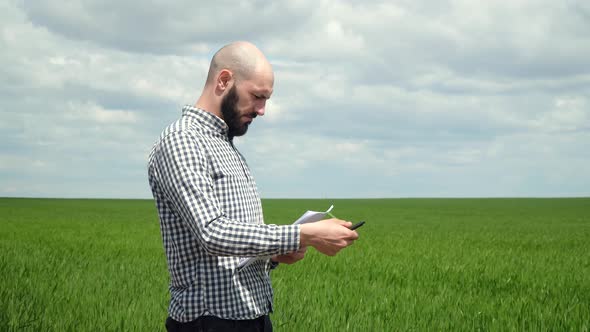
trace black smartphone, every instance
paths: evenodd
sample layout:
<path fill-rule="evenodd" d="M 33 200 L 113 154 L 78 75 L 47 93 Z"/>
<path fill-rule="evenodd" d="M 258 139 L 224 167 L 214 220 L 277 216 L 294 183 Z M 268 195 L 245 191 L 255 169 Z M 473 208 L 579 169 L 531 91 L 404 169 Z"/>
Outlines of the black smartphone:
<path fill-rule="evenodd" d="M 350 230 L 354 230 L 364 225 L 366 223 L 363 221 L 361 221 L 357 223 L 352 226 L 351 226 Z"/>

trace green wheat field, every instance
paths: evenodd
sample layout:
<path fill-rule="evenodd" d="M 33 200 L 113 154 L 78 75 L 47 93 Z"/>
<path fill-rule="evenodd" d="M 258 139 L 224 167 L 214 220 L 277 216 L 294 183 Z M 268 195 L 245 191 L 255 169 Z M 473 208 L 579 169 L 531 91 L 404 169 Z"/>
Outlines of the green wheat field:
<path fill-rule="evenodd" d="M 340 218 L 355 221 L 365 220 L 367 224 L 358 230 L 361 239 L 335 257 L 324 257 L 311 248 L 305 260 L 291 266 L 283 265 L 272 273 L 275 296 L 275 311 L 271 316 L 276 331 L 586 331 L 590 328 L 590 198 L 537 199 L 405 199 L 335 200 L 263 200 L 266 223 L 288 224 L 308 209 L 322 211 L 334 203 L 333 213 Z M 0 198 L 0 331 L 164 331 L 168 300 L 168 277 L 155 206 L 152 200 L 77 200 Z"/>

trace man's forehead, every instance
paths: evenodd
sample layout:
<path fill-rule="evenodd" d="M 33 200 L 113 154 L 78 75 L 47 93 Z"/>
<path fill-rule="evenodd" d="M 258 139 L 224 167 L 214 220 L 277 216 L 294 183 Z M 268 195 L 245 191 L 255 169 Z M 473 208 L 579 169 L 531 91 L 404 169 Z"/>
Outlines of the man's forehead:
<path fill-rule="evenodd" d="M 273 91 L 274 79 L 271 77 L 265 77 L 256 75 L 248 80 L 244 80 L 243 83 L 244 87 L 253 92 L 261 94 L 269 98 Z"/>

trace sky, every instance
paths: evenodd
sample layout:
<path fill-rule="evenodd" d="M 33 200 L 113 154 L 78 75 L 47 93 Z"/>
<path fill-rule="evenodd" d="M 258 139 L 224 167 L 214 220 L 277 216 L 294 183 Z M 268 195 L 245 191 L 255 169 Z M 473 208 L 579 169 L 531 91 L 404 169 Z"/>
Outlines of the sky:
<path fill-rule="evenodd" d="M 29 1 L 1 0 L 0 11 L 0 197 L 151 198 L 146 169 L 148 153 L 161 131 L 180 116 L 182 105 L 194 104 L 201 92 L 212 55 L 224 44 L 237 40 L 253 41 L 266 55 L 275 70 L 275 87 L 264 117 L 257 117 L 246 135 L 234 141 L 248 162 L 263 198 L 490 197 L 533 197 L 590 196 L 590 1 L 513 0 L 509 1 L 352 1 L 318 0 L 262 1 L 149 1 L 129 0 Z"/>

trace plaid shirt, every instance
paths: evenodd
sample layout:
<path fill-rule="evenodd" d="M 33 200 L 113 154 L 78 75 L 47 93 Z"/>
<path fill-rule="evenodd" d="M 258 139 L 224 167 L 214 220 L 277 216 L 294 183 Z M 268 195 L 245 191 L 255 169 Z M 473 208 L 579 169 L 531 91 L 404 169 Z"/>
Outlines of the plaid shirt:
<path fill-rule="evenodd" d="M 282 226 L 264 224 L 261 203 L 255 182 L 244 159 L 228 137 L 228 127 L 224 121 L 211 113 L 189 106 L 184 106 L 181 118 L 166 128 L 154 146 L 149 158 L 148 169 L 150 184 L 160 218 L 160 227 L 170 275 L 170 299 L 169 313 L 172 318 L 181 322 L 188 322 L 204 315 L 211 315 L 226 319 L 252 319 L 272 312 L 273 293 L 269 276 L 270 264 L 269 260 L 260 260 L 238 272 L 236 266 L 242 257 L 284 254 L 297 250 L 299 246 L 299 226 L 294 225 Z"/>

